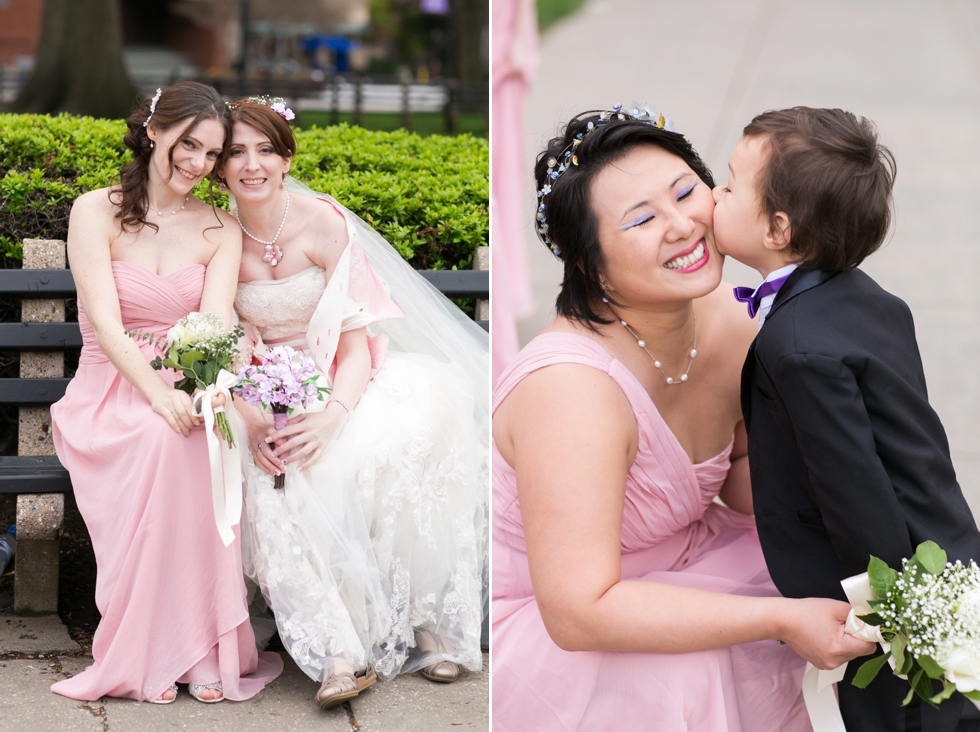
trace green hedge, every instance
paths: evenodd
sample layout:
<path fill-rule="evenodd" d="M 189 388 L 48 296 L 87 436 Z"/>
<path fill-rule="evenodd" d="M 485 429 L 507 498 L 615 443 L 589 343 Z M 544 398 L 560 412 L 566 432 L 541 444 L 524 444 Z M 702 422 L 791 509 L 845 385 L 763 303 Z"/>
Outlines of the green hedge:
<path fill-rule="evenodd" d="M 469 269 L 475 248 L 488 243 L 488 142 L 468 135 L 422 137 L 405 131 L 374 132 L 346 125 L 295 131 L 299 149 L 291 173 L 314 189 L 329 193 L 368 221 L 417 269 Z M 131 158 L 122 141 L 125 130 L 123 121 L 94 119 L 86 117 L 0 114 L 0 246 L 8 260 L 4 266 L 18 266 L 22 238 L 66 238 L 70 204 L 79 193 L 116 183 L 119 168 Z M 207 201 L 207 184 L 200 184 L 194 193 Z M 219 205 L 228 208 L 225 196 L 218 196 Z"/>

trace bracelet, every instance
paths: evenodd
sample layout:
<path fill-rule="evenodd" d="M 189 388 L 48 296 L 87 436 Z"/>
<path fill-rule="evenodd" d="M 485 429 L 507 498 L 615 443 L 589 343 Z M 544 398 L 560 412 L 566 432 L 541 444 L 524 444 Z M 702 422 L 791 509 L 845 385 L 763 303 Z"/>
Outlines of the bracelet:
<path fill-rule="evenodd" d="M 339 398 L 335 397 L 331 397 L 326 403 L 335 402 L 341 405 L 345 410 L 349 414 L 351 410 L 350 406 L 346 402 Z"/>

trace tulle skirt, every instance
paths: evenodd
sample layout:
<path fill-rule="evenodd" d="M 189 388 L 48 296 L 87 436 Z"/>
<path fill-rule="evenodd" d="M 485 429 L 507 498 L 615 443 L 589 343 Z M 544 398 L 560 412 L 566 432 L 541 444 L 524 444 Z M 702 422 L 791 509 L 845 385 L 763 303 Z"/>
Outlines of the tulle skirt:
<path fill-rule="evenodd" d="M 360 669 L 371 663 L 382 680 L 443 660 L 452 660 L 473 671 L 481 668 L 480 636 L 486 573 L 487 460 L 473 418 L 472 385 L 431 357 L 390 352 L 383 367 L 371 382 L 340 433 L 314 465 L 302 473 L 290 464 L 283 491 L 273 488 L 273 477 L 256 468 L 248 451 L 245 460 L 245 508 L 242 527 L 243 559 L 246 574 L 261 590 L 264 601 L 272 608 L 282 644 L 306 674 L 317 681 L 332 672 L 336 658 Z M 416 630 L 428 636 L 426 647 L 437 651 L 423 656 L 416 644 Z M 325 408 L 320 401 L 310 411 Z"/>

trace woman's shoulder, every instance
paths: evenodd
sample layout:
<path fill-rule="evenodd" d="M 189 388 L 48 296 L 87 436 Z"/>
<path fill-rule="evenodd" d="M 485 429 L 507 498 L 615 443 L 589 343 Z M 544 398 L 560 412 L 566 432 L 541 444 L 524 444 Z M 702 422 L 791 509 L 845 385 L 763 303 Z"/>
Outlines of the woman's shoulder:
<path fill-rule="evenodd" d="M 112 200 L 113 194 L 119 191 L 118 186 L 96 189 L 83 193 L 76 198 L 72 206 L 72 215 L 76 213 L 85 215 L 95 213 L 104 213 L 111 212 L 114 214 L 118 204 Z"/>

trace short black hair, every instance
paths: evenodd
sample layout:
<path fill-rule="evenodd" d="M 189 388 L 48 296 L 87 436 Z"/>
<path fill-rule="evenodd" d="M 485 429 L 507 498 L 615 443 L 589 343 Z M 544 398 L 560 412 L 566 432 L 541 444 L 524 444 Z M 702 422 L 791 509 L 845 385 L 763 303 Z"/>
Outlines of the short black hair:
<path fill-rule="evenodd" d="M 891 223 L 896 165 L 892 152 L 879 143 L 875 126 L 871 121 L 843 110 L 795 107 L 789 109 L 769 111 L 756 116 L 743 130 L 745 137 L 756 137 L 768 142 L 768 160 L 757 182 L 762 210 L 772 225 L 776 213 L 783 212 L 789 217 L 791 227 L 790 252 L 797 257 L 801 268 L 836 273 L 854 268 L 882 245 Z"/>
<path fill-rule="evenodd" d="M 643 145 L 659 147 L 680 158 L 712 189 L 715 183 L 711 172 L 684 136 L 646 122 L 629 118 L 602 120 L 598 111 L 590 111 L 577 116 L 568 122 L 559 136 L 553 138 L 538 156 L 534 171 L 538 191 L 546 184 L 552 185 L 550 193 L 542 198 L 548 226 L 547 236 L 559 250 L 564 269 L 563 281 L 556 302 L 556 313 L 595 330 L 597 324 L 608 324 L 614 321 L 600 314 L 596 307 L 604 295 L 599 273 L 601 258 L 597 216 L 590 200 L 592 181 L 603 168 Z M 549 177 L 548 158 L 562 158 L 580 133 L 584 136 L 574 152 L 579 164 L 572 165 L 553 182 Z M 590 123 L 596 128 L 588 133 Z"/>

